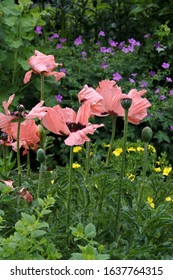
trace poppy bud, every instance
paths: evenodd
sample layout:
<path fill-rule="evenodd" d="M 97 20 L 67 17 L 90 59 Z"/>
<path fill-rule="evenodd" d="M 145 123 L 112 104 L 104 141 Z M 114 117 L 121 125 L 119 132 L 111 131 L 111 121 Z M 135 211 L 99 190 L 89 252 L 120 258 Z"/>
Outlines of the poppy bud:
<path fill-rule="evenodd" d="M 149 143 L 152 138 L 153 133 L 151 128 L 147 126 L 144 128 L 143 129 L 141 134 L 141 138 L 143 142 L 148 143 Z"/>
<path fill-rule="evenodd" d="M 128 110 L 130 107 L 132 103 L 132 99 L 130 98 L 124 98 L 120 100 L 121 102 L 122 107 L 126 110 Z"/>
<path fill-rule="evenodd" d="M 44 150 L 41 148 L 37 150 L 37 155 L 36 159 L 41 163 L 45 163 L 44 162 L 46 158 Z"/>
<path fill-rule="evenodd" d="M 19 113 L 21 113 L 25 111 L 25 109 L 24 105 L 20 104 L 19 105 L 18 104 L 16 108 Z"/>

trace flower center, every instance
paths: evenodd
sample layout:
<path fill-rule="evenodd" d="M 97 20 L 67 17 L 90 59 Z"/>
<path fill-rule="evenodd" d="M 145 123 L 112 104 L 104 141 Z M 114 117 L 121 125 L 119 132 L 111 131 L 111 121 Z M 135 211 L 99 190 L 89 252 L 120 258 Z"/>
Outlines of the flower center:
<path fill-rule="evenodd" d="M 81 130 L 86 127 L 86 126 L 78 122 L 79 123 L 73 123 L 75 122 L 71 123 L 68 122 L 66 123 L 70 131 L 71 132 L 75 132 L 79 130 Z"/>

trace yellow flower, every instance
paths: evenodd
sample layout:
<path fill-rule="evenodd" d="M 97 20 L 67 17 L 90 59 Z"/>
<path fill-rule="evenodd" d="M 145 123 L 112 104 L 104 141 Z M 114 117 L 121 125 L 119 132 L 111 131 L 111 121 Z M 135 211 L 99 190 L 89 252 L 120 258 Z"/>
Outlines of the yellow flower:
<path fill-rule="evenodd" d="M 128 153 L 129 152 L 134 151 L 135 153 L 136 149 L 137 148 L 131 147 L 127 148 Z"/>
<path fill-rule="evenodd" d="M 51 180 L 51 184 L 53 185 L 54 184 L 54 180 Z"/>
<path fill-rule="evenodd" d="M 144 150 L 144 148 L 142 147 L 138 147 L 135 149 L 139 152 L 143 152 Z"/>
<path fill-rule="evenodd" d="M 81 165 L 77 163 L 73 163 L 72 166 L 72 168 L 77 169 L 75 168 L 80 168 L 81 166 Z"/>
<path fill-rule="evenodd" d="M 165 167 L 162 174 L 166 176 L 168 176 L 171 171 L 172 171 L 172 167 Z"/>
<path fill-rule="evenodd" d="M 155 205 L 153 201 L 153 198 L 149 197 L 148 196 L 147 200 L 151 208 L 155 208 Z"/>
<path fill-rule="evenodd" d="M 172 201 L 172 198 L 170 197 L 166 197 L 165 200 L 167 202 Z"/>
<path fill-rule="evenodd" d="M 80 146 L 75 146 L 73 149 L 73 153 L 78 153 L 81 149 L 82 151 L 82 147 Z"/>
<path fill-rule="evenodd" d="M 148 145 L 148 150 L 149 150 L 154 153 L 156 153 L 156 148 L 155 150 L 154 146 L 150 145 Z"/>
<path fill-rule="evenodd" d="M 161 172 L 161 168 L 159 167 L 153 169 L 157 172 Z"/>
<path fill-rule="evenodd" d="M 160 164 L 160 161 L 156 161 L 156 163 L 159 167 Z"/>
<path fill-rule="evenodd" d="M 94 153 L 92 152 L 90 152 L 90 156 L 93 156 Z"/>
<path fill-rule="evenodd" d="M 128 175 L 128 179 L 130 179 L 132 181 L 136 180 L 135 179 L 135 175 L 131 173 L 129 174 Z"/>
<path fill-rule="evenodd" d="M 115 156 L 119 156 L 122 152 L 122 148 L 116 148 L 113 152 L 113 153 Z"/>

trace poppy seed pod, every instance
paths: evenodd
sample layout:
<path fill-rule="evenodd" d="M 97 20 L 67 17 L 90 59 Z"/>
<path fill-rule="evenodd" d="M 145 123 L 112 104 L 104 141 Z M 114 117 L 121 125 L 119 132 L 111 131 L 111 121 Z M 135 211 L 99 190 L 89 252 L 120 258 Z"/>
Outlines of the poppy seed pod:
<path fill-rule="evenodd" d="M 2 132 L 0 136 L 0 139 L 4 141 L 7 141 L 8 138 L 8 134 L 6 132 Z"/>
<path fill-rule="evenodd" d="M 131 107 L 132 101 L 132 99 L 130 98 L 124 98 L 120 100 L 121 102 L 121 106 L 126 110 L 127 110 Z"/>
<path fill-rule="evenodd" d="M 21 113 L 25 111 L 25 109 L 24 105 L 20 104 L 19 105 L 18 104 L 16 108 L 19 113 Z"/>
<path fill-rule="evenodd" d="M 37 155 L 36 159 L 41 163 L 45 163 L 44 162 L 46 158 L 44 150 L 41 148 L 37 150 Z"/>
<path fill-rule="evenodd" d="M 151 128 L 147 126 L 148 127 L 143 128 L 141 135 L 141 138 L 143 142 L 148 143 L 149 143 L 152 138 L 153 133 Z"/>

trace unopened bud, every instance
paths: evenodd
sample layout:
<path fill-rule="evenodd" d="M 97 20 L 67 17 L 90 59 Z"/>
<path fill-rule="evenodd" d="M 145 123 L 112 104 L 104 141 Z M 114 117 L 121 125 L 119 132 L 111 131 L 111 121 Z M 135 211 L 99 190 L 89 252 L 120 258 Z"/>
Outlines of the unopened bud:
<path fill-rule="evenodd" d="M 0 139 L 4 141 L 7 141 L 8 138 L 8 134 L 6 132 L 2 132 L 0 136 Z"/>
<path fill-rule="evenodd" d="M 141 135 L 141 138 L 143 142 L 148 143 L 149 143 L 152 138 L 153 134 L 152 129 L 150 127 L 146 126 L 147 127 L 143 128 Z"/>
<path fill-rule="evenodd" d="M 126 110 L 128 110 L 131 106 L 132 103 L 132 99 L 130 98 L 124 98 L 120 100 L 121 102 L 122 107 Z"/>
<path fill-rule="evenodd" d="M 44 162 L 46 158 L 45 151 L 41 148 L 37 150 L 37 155 L 36 159 L 41 163 L 45 163 Z"/>

